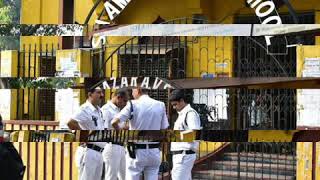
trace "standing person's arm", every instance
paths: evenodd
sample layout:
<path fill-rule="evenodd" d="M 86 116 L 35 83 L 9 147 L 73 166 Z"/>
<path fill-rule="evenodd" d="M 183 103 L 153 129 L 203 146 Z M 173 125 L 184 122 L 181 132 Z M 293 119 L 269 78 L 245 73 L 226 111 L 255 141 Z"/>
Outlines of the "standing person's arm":
<path fill-rule="evenodd" d="M 68 123 L 67 122 L 67 126 L 68 126 L 70 130 L 82 130 L 78 122 L 79 121 L 73 120 L 75 119 L 70 119 Z"/>
<path fill-rule="evenodd" d="M 131 112 L 131 105 L 129 102 L 113 119 L 111 122 L 111 125 L 116 129 L 120 129 L 119 123 L 121 122 L 125 122 L 126 120 L 130 118 Z"/>
<path fill-rule="evenodd" d="M 161 119 L 161 130 L 164 130 L 168 129 L 169 125 L 168 118 L 166 112 L 166 108 L 164 103 L 161 103 L 161 109 L 162 107 L 161 114 L 162 118 Z"/>
<path fill-rule="evenodd" d="M 103 115 L 104 127 L 107 131 L 109 129 L 113 126 L 111 126 L 111 121 L 113 117 L 112 117 L 110 113 L 107 109 L 107 107 L 103 106 L 101 109 Z"/>
<path fill-rule="evenodd" d="M 75 113 L 72 117 L 67 124 L 70 129 L 73 130 L 82 130 L 81 126 L 80 128 L 80 123 L 85 124 L 89 121 L 91 117 L 87 117 L 89 116 L 82 110 L 77 110 L 79 111 Z"/>

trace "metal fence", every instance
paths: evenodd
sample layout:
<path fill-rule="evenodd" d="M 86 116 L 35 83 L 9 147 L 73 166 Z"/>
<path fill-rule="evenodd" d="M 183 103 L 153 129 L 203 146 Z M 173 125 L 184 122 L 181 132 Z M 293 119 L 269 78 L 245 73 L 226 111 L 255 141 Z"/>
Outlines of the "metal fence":
<path fill-rule="evenodd" d="M 193 78 L 235 77 L 259 77 L 296 76 L 296 52 L 294 47 L 290 48 L 288 55 L 276 56 L 268 55 L 262 44 L 264 39 L 254 39 L 247 37 L 234 38 L 230 37 L 134 37 L 127 40 L 124 44 L 115 46 L 108 46 L 92 50 L 91 55 L 92 71 L 94 76 L 115 77 L 130 77 L 143 76 L 169 78 L 170 79 Z M 205 126 L 210 129 L 296 129 L 296 94 L 295 90 L 274 89 L 262 90 L 234 89 L 220 89 L 216 90 L 210 89 L 200 90 L 195 88 L 192 93 L 193 99 L 193 107 L 199 111 Z M 33 46 L 24 47 L 19 53 L 18 77 L 30 77 L 37 76 L 37 71 L 42 76 L 55 76 L 56 51 L 60 46 L 48 45 L 39 47 Z M 19 115 L 19 119 L 41 119 L 54 120 L 54 92 L 44 91 L 39 91 L 39 99 L 36 103 L 37 93 L 33 90 L 18 90 L 17 101 L 18 112 L 26 112 Z M 175 116 L 168 102 L 169 91 L 164 90 L 154 90 L 149 94 L 153 97 L 166 103 L 172 125 Z M 30 114 L 28 109 L 38 109 L 42 111 L 37 114 Z M 315 39 L 308 39 L 305 44 L 313 44 Z M 21 101 L 22 97 L 26 101 Z"/>
<path fill-rule="evenodd" d="M 194 179 L 292 179 L 290 180 L 296 179 L 296 143 L 231 143 L 222 153 L 213 160 L 212 158 L 205 160 L 200 163 L 195 165 L 193 172 Z"/>
<path fill-rule="evenodd" d="M 257 142 L 253 143 L 245 142 L 233 142 L 229 143 L 219 142 L 207 142 L 201 141 L 199 150 L 197 152 L 197 159 L 194 165 L 192 172 L 193 179 L 289 179 L 291 180 L 296 179 L 297 167 L 296 143 L 292 142 Z M 70 176 L 77 172 L 74 162 L 74 154 L 78 143 L 53 143 L 49 142 L 50 137 L 52 132 L 48 131 L 39 132 L 35 131 L 29 133 L 29 140 L 40 143 L 28 143 L 26 146 L 22 143 L 16 144 L 21 154 L 25 158 L 25 163 L 28 164 L 27 169 L 28 178 L 32 179 L 36 174 L 41 173 L 33 169 L 34 164 L 31 156 L 34 156 L 32 148 L 37 148 L 39 153 L 41 148 L 45 153 L 41 155 L 36 155 L 36 158 L 42 157 L 48 153 L 52 153 L 53 157 L 46 157 L 50 164 L 41 160 L 36 159 L 37 166 L 43 168 L 44 163 L 46 168 L 50 172 L 45 176 L 52 176 L 63 177 L 67 179 L 75 178 Z M 161 144 L 161 156 L 162 162 L 159 168 L 159 179 L 171 179 L 172 155 L 170 152 L 170 142 L 165 142 Z M 95 137 L 103 138 L 104 136 L 112 138 L 115 141 L 123 141 L 127 142 L 131 140 L 126 139 L 118 133 L 108 131 L 109 133 L 105 133 L 95 134 Z M 58 172 L 53 167 L 61 167 L 65 166 L 69 167 L 69 171 L 62 170 Z M 148 138 L 143 138 L 140 140 L 145 140 Z M 50 174 L 56 171 L 56 174 Z"/>

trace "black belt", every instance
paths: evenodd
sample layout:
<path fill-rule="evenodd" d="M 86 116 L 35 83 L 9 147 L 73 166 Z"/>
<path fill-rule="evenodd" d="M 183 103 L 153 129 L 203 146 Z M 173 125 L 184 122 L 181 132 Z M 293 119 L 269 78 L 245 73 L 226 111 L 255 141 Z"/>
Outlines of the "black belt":
<path fill-rule="evenodd" d="M 109 142 L 114 145 L 124 146 L 124 143 L 116 142 Z"/>
<path fill-rule="evenodd" d="M 84 145 L 88 148 L 89 148 L 96 151 L 101 152 L 105 149 L 103 148 L 102 148 L 96 145 L 92 144 L 88 144 Z"/>
<path fill-rule="evenodd" d="M 148 149 L 159 148 L 160 146 L 160 144 L 134 144 L 133 147 L 134 145 L 135 149 L 147 149 L 150 148 Z"/>
<path fill-rule="evenodd" d="M 191 150 L 182 150 L 180 151 L 172 151 L 170 152 L 174 155 L 179 154 L 184 154 L 182 153 L 189 154 L 195 154 L 195 152 Z"/>

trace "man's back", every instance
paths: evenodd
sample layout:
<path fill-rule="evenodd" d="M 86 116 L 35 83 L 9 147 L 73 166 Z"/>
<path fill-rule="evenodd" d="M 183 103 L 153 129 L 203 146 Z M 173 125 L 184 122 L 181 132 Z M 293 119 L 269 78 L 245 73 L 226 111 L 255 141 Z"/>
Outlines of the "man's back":
<path fill-rule="evenodd" d="M 151 98 L 147 95 L 143 95 L 137 100 L 133 100 L 132 103 L 132 108 L 130 103 L 126 104 L 128 105 L 116 116 L 122 121 L 124 121 L 130 117 L 131 111 L 133 112 L 133 116 L 131 120 L 129 121 L 130 126 L 130 130 L 155 130 L 166 129 L 169 125 L 166 113 L 166 109 L 164 103 L 153 99 Z"/>

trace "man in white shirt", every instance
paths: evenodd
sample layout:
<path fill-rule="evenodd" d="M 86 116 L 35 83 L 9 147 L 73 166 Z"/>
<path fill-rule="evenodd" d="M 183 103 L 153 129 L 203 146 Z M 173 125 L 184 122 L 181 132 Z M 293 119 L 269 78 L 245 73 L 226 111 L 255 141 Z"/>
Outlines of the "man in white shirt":
<path fill-rule="evenodd" d="M 166 113 L 166 109 L 164 103 L 151 98 L 147 95 L 148 89 L 137 88 L 132 90 L 132 94 L 135 100 L 128 104 L 122 109 L 120 113 L 116 115 L 112 122 L 112 126 L 117 129 L 119 129 L 119 123 L 124 122 L 128 119 L 130 119 L 129 124 L 129 130 L 162 130 L 167 129 L 169 125 Z M 161 163 L 160 154 L 160 142 L 145 142 L 143 143 L 139 143 L 131 144 L 128 148 L 128 153 L 126 157 L 126 180 L 140 180 L 143 172 L 144 175 L 144 180 L 158 180 L 159 167 Z"/>
<path fill-rule="evenodd" d="M 104 150 L 102 153 L 103 158 L 105 165 L 105 180 L 125 180 L 126 163 L 125 158 L 125 149 L 123 143 L 124 142 L 110 142 L 105 145 Z M 112 98 L 109 102 L 102 107 L 101 109 L 103 113 L 103 117 L 105 125 L 105 129 L 113 129 L 112 125 L 111 127 L 111 122 L 115 116 L 115 115 L 119 113 L 122 108 L 126 106 L 129 97 L 128 92 L 126 89 L 119 89 L 113 93 Z"/>
<path fill-rule="evenodd" d="M 98 87 L 94 87 L 87 90 L 87 101 L 81 105 L 79 109 L 71 118 L 68 123 L 68 127 L 72 130 L 104 130 L 104 124 L 101 109 L 100 111 L 99 105 L 104 96 L 102 89 Z M 103 165 L 102 152 L 104 147 L 106 143 L 104 142 L 92 142 L 90 143 L 84 143 L 77 149 L 75 157 L 77 166 L 79 171 L 79 180 L 98 180 L 102 179 L 103 173 Z"/>
<path fill-rule="evenodd" d="M 171 152 L 173 155 L 172 159 L 173 163 L 172 173 L 172 180 L 191 180 L 192 176 L 191 172 L 196 158 L 196 153 L 199 147 L 199 142 L 171 142 Z M 172 106 L 178 113 L 178 117 L 174 125 L 174 130 L 201 130 L 201 124 L 199 114 L 187 103 L 188 99 L 184 90 L 174 90 L 171 94 L 169 99 Z"/>

